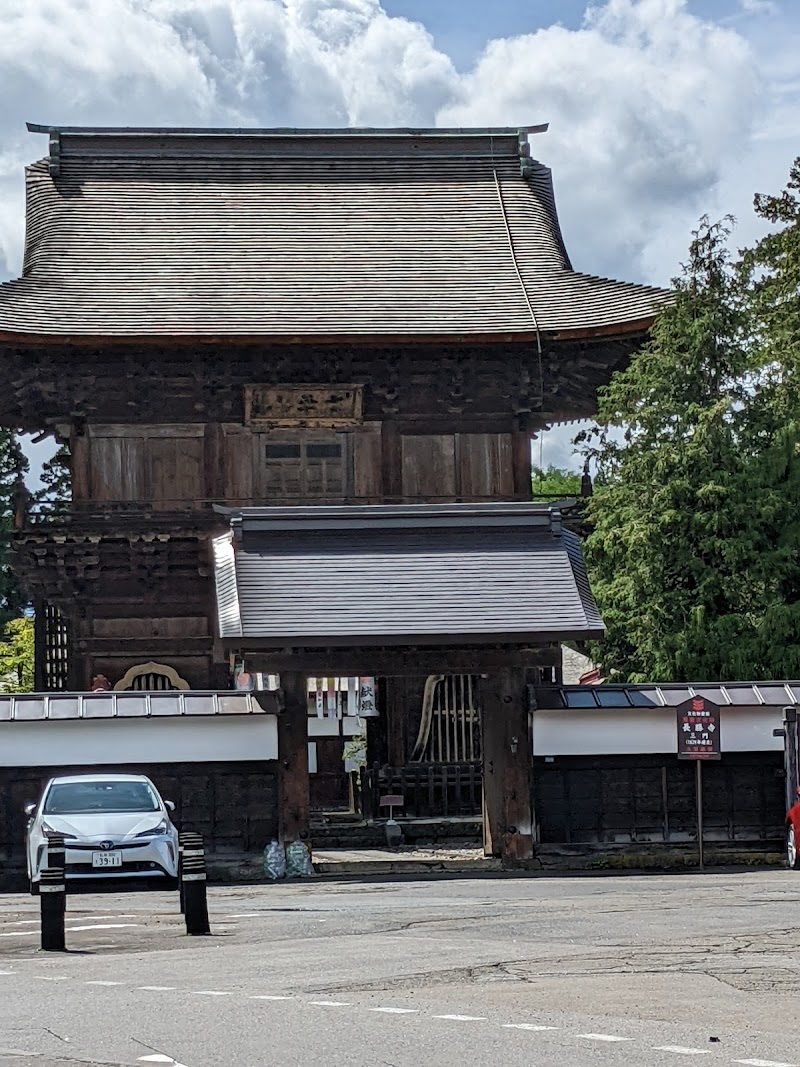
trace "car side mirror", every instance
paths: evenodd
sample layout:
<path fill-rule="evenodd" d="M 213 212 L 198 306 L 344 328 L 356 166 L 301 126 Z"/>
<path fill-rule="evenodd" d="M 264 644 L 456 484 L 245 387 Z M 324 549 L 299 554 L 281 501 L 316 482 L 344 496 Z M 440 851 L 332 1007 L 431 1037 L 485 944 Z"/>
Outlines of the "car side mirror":
<path fill-rule="evenodd" d="M 167 810 L 171 812 L 175 812 L 175 803 L 170 800 L 165 800 L 164 805 Z"/>
<path fill-rule="evenodd" d="M 38 805 L 34 802 L 27 802 L 24 806 L 24 812 L 26 816 L 31 817 L 35 814 Z"/>

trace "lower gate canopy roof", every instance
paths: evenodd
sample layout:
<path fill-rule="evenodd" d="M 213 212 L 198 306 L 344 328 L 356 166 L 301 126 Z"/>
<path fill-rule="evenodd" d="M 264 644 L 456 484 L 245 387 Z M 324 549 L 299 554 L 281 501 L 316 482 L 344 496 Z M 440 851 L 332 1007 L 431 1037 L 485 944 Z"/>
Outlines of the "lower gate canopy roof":
<path fill-rule="evenodd" d="M 545 643 L 602 636 L 605 630 L 588 584 L 578 538 L 562 527 L 560 511 L 537 504 L 421 505 L 243 509 L 232 513 L 231 532 L 214 541 L 219 636 L 230 646 L 245 646 L 250 638 L 260 645 L 318 647 L 334 645 L 471 645 L 483 643 Z"/>

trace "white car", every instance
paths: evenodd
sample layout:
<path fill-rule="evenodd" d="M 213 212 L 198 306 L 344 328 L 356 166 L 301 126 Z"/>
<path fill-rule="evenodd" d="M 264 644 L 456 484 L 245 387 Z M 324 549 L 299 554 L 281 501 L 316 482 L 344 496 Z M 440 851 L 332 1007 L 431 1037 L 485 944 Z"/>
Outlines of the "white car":
<path fill-rule="evenodd" d="M 90 774 L 56 777 L 48 782 L 38 804 L 26 804 L 25 811 L 29 818 L 26 846 L 29 886 L 32 894 L 38 894 L 41 869 L 47 866 L 47 841 L 53 834 L 65 837 L 67 879 L 126 878 L 159 878 L 174 888 L 178 875 L 178 833 L 170 817 L 175 805 L 161 798 L 153 783 L 146 776 L 131 774 Z"/>

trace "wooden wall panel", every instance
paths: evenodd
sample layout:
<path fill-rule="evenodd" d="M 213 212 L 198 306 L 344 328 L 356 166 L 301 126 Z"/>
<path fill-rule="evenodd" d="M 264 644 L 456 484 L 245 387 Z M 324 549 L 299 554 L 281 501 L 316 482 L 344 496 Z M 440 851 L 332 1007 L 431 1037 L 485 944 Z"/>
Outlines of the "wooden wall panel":
<path fill-rule="evenodd" d="M 402 498 L 409 502 L 508 499 L 515 495 L 513 434 L 482 433 L 430 434 L 397 430 L 397 449 L 387 447 L 387 425 L 374 423 L 353 432 L 334 433 L 329 430 L 285 429 L 259 434 L 237 424 L 218 426 L 93 426 L 89 446 L 89 494 L 94 501 L 146 501 L 162 511 L 201 505 L 208 498 L 224 500 L 235 507 L 296 499 L 321 502 L 350 499 L 368 502 Z M 267 445 L 274 447 L 293 443 L 299 448 L 300 462 L 267 456 Z M 322 450 L 332 442 L 339 442 L 341 457 L 329 457 Z"/>
<path fill-rule="evenodd" d="M 89 448 L 90 478 L 90 499 L 97 502 L 118 501 L 145 501 L 160 509 L 180 508 L 198 504 L 205 497 L 204 472 L 204 427 L 200 425 L 166 426 L 92 426 Z"/>
<path fill-rule="evenodd" d="M 224 469 L 225 483 L 221 494 L 231 506 L 244 506 L 254 501 L 254 472 L 256 468 L 256 441 L 250 431 L 226 426 L 224 440 Z"/>
<path fill-rule="evenodd" d="M 169 510 L 198 504 L 204 498 L 204 468 L 203 439 L 195 437 L 152 438 L 147 441 L 147 451 L 149 483 L 148 497 L 156 509 Z"/>
<path fill-rule="evenodd" d="M 123 501 L 146 499 L 145 439 L 141 438 L 111 437 L 92 437 L 90 450 L 91 460 L 90 486 L 92 500 L 102 502 L 119 500 Z"/>
<path fill-rule="evenodd" d="M 690 761 L 680 761 L 672 754 L 558 757 L 551 762 L 536 758 L 534 774 L 537 819 L 542 843 L 629 844 L 639 841 L 691 845 L 696 839 L 695 768 Z M 768 841 L 780 843 L 785 812 L 781 778 L 782 754 L 770 752 L 724 753 L 721 760 L 704 764 L 704 815 L 707 839 L 713 843 L 737 841 L 752 843 Z"/>
<path fill-rule="evenodd" d="M 367 503 L 380 502 L 383 494 L 382 463 L 382 448 L 380 423 L 368 428 L 366 427 L 353 434 L 354 475 L 354 495 L 358 501 Z"/>
<path fill-rule="evenodd" d="M 466 499 L 479 500 L 510 499 L 514 492 L 511 434 L 463 434 L 457 436 L 460 483 L 460 494 Z"/>
<path fill-rule="evenodd" d="M 401 444 L 402 462 L 402 494 L 410 503 L 454 497 L 457 493 L 457 484 L 455 462 L 455 439 L 453 435 L 403 435 Z"/>

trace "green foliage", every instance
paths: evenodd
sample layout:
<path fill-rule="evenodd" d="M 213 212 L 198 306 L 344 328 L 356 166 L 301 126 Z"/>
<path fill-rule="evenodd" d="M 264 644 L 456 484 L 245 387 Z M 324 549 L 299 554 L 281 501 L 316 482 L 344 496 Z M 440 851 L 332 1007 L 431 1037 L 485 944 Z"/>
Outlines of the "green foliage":
<path fill-rule="evenodd" d="M 16 435 L 12 430 L 0 429 L 0 628 L 9 620 L 20 614 L 25 600 L 9 567 L 9 549 L 10 533 L 13 528 L 15 511 L 21 502 L 21 497 L 25 494 L 24 477 L 28 469 L 28 463 L 21 449 Z"/>
<path fill-rule="evenodd" d="M 18 692 L 28 692 L 33 689 L 34 671 L 34 624 L 31 618 L 24 616 L 8 621 L 0 638 L 0 693 Z"/>
<path fill-rule="evenodd" d="M 745 489 L 745 458 L 740 447 L 747 376 L 746 318 L 737 277 L 727 254 L 728 225 L 702 222 L 693 239 L 683 276 L 675 281 L 675 302 L 657 320 L 648 343 L 600 395 L 598 427 L 588 437 L 588 453 L 597 461 L 598 475 L 587 515 L 595 527 L 587 540 L 587 556 L 594 589 L 608 628 L 608 638 L 597 651 L 606 670 L 633 681 L 740 677 L 752 673 L 743 645 L 764 597 L 764 577 L 756 563 L 764 541 L 753 527 L 751 505 Z"/>
<path fill-rule="evenodd" d="M 675 303 L 659 317 L 644 348 L 600 395 L 598 426 L 583 438 L 585 455 L 597 464 L 596 492 L 587 509 L 594 527 L 586 546 L 593 586 L 608 627 L 608 639 L 592 652 L 601 658 L 607 674 L 636 681 L 797 677 L 800 673 L 800 293 L 800 159 L 781 196 L 756 196 L 756 212 L 773 227 L 763 239 L 732 263 L 727 248 L 729 225 L 700 222 L 682 277 L 675 282 Z"/>
<path fill-rule="evenodd" d="M 66 513 L 69 509 L 71 502 L 71 482 L 69 462 L 69 448 L 62 444 L 50 460 L 42 465 L 41 486 L 34 496 L 37 511 L 39 515 L 54 519 Z"/>
<path fill-rule="evenodd" d="M 765 676 L 800 677 L 800 487 L 800 158 L 792 166 L 787 187 L 779 196 L 758 195 L 755 199 L 756 213 L 774 228 L 751 249 L 742 254 L 741 276 L 748 293 L 753 367 L 757 382 L 749 404 L 748 445 L 754 456 L 750 471 L 752 491 L 758 502 L 758 517 L 767 538 L 763 568 L 769 584 L 769 601 L 758 627 L 758 655 Z"/>
<path fill-rule="evenodd" d="M 580 496 L 581 487 L 581 474 L 550 465 L 546 468 L 532 467 L 532 490 L 534 498 L 561 499 Z"/>

